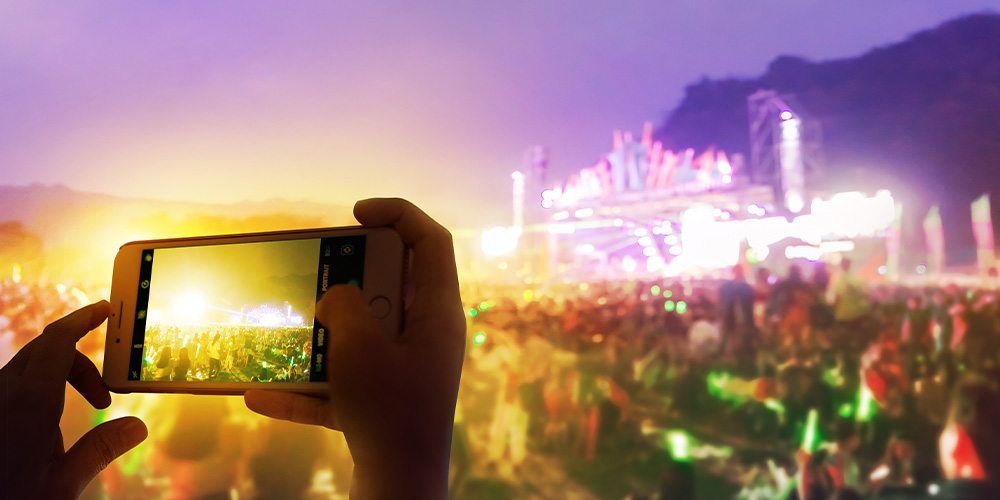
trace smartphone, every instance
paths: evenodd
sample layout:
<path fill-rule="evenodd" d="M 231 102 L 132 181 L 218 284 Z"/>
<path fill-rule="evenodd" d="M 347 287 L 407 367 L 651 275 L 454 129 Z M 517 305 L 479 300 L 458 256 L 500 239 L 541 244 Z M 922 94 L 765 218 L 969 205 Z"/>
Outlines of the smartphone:
<path fill-rule="evenodd" d="M 113 392 L 164 392 L 210 394 L 241 394 L 250 388 L 277 389 L 305 393 L 324 393 L 327 389 L 326 328 L 315 319 L 315 304 L 332 284 L 350 284 L 360 287 L 385 335 L 394 336 L 401 330 L 407 249 L 393 228 L 334 228 L 128 242 L 120 248 L 114 263 L 103 373 L 105 384 Z"/>

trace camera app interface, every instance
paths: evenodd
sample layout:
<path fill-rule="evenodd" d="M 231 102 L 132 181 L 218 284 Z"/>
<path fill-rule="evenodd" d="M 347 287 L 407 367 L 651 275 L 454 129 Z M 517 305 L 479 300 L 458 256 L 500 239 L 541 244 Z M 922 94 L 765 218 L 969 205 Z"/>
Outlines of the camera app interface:
<path fill-rule="evenodd" d="M 363 285 L 365 236 L 339 237 L 150 249 L 142 250 L 136 314 L 128 379 L 147 381 L 278 382 L 305 382 L 326 380 L 324 327 L 315 320 L 315 303 L 328 287 L 337 284 Z"/>

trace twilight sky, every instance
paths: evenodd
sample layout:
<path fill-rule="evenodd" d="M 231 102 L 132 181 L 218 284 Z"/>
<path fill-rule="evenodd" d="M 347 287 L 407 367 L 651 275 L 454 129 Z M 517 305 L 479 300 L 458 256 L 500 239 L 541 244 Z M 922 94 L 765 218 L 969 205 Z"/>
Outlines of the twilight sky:
<path fill-rule="evenodd" d="M 962 14 L 1000 9 L 1000 0 L 732 0 L 610 1 L 577 0 L 296 2 L 274 1 L 134 1 L 70 2 L 0 0 L 0 185 L 63 184 L 75 189 L 127 196 L 210 202 L 230 202 L 278 197 L 346 204 L 365 196 L 407 196 L 447 223 L 464 227 L 509 224 L 510 173 L 521 167 L 524 148 L 537 143 L 550 147 L 553 179 L 591 164 L 609 148 L 613 128 L 640 131 L 644 120 L 661 121 L 680 100 L 685 85 L 703 77 L 756 76 L 779 54 L 796 54 L 815 60 L 855 56 Z"/>

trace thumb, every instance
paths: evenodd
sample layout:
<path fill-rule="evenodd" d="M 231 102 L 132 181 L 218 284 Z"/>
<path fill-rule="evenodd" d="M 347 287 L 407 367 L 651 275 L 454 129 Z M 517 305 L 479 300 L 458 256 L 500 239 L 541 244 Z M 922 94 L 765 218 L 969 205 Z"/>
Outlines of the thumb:
<path fill-rule="evenodd" d="M 125 417 L 103 423 L 92 429 L 77 441 L 66 453 L 61 462 L 58 475 L 59 481 L 67 487 L 76 487 L 80 491 L 100 472 L 114 460 L 146 439 L 148 431 L 144 423 L 136 417 Z"/>
<path fill-rule="evenodd" d="M 358 287 L 349 285 L 335 285 L 328 290 L 317 305 L 317 319 L 331 331 L 331 338 L 340 337 L 342 333 L 369 330 L 378 331 L 378 325 L 374 318 L 370 305 L 366 301 L 362 292 Z"/>

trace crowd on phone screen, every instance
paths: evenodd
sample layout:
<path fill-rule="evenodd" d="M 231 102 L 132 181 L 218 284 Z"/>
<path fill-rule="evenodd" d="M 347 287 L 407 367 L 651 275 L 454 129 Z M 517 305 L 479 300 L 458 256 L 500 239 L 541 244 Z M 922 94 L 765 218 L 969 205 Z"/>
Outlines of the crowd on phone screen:
<path fill-rule="evenodd" d="M 463 292 L 468 308 L 470 339 L 457 412 L 451 469 L 453 497 L 461 498 L 476 479 L 489 475 L 518 486 L 531 472 L 527 466 L 540 457 L 562 462 L 614 460 L 640 468 L 652 456 L 671 456 L 655 479 L 640 476 L 616 478 L 637 498 L 704 498 L 705 477 L 729 484 L 735 497 L 819 499 L 898 494 L 897 498 L 922 498 L 937 487 L 947 488 L 943 467 L 964 456 L 941 457 L 938 445 L 950 422 L 964 418 L 960 439 L 971 440 L 978 455 L 972 463 L 959 463 L 956 475 L 990 479 L 1000 474 L 1000 431 L 985 423 L 1000 405 L 995 373 L 1000 365 L 1000 319 L 996 290 L 938 287 L 871 286 L 848 272 L 817 266 L 804 273 L 795 268 L 780 278 L 758 268 L 751 279 L 628 281 L 550 285 L 543 288 L 467 284 Z M 112 464 L 80 498 L 334 498 L 348 491 L 351 461 L 341 434 L 262 418 L 226 398 L 138 394 L 118 397 L 110 410 L 96 412 L 79 398 L 68 398 L 62 425 L 69 441 L 100 419 L 133 414 L 149 423 L 151 440 Z M 152 378 L 203 378 L 268 357 L 275 366 L 297 348 L 298 337 L 233 324 L 201 332 L 161 324 L 151 338 Z M 80 298 L 47 286 L 7 282 L 0 283 L 0 361 L 5 362 L 48 323 L 80 306 Z M 686 459 L 664 437 L 666 430 L 685 430 L 691 441 Z M 97 362 L 103 347 L 103 336 L 90 334 L 77 347 Z M 802 444 L 812 417 L 818 447 Z"/>
<path fill-rule="evenodd" d="M 308 382 L 312 332 L 312 327 L 267 326 L 239 324 L 183 324 L 151 323 L 146 327 L 145 342 L 145 360 L 141 380 L 177 381 L 221 381 Z"/>

